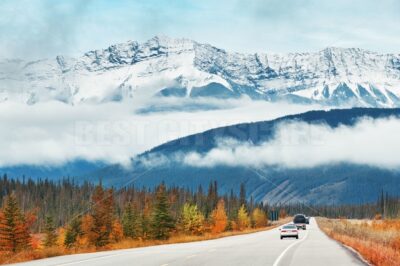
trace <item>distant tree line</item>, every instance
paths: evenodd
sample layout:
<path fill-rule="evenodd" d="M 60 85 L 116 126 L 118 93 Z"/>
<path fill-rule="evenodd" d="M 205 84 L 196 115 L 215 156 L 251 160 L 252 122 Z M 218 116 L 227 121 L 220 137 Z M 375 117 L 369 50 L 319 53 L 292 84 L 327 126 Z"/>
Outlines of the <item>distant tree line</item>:
<path fill-rule="evenodd" d="M 390 196 L 389 194 L 382 191 L 380 195 L 377 195 L 377 201 L 371 203 L 349 204 L 344 204 L 320 205 L 301 203 L 287 204 L 283 206 L 275 206 L 278 208 L 283 208 L 291 215 L 299 213 L 303 213 L 310 216 L 321 216 L 331 218 L 365 219 L 372 219 L 376 218 L 387 219 L 391 219 L 400 218 L 400 197 L 396 196 Z"/>

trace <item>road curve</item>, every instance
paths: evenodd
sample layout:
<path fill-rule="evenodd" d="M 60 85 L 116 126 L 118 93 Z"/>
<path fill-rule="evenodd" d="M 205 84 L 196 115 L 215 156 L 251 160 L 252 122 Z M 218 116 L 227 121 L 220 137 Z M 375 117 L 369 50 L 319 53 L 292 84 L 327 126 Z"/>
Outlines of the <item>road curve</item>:
<path fill-rule="evenodd" d="M 348 250 L 326 236 L 318 227 L 314 219 L 312 219 L 306 231 L 301 231 L 299 240 L 291 239 L 280 240 L 278 229 L 205 241 L 177 244 L 164 245 L 140 248 L 82 254 L 62 256 L 23 263 L 15 264 L 21 266 L 71 266 L 75 265 L 96 266 L 114 265 L 119 266 L 131 265 L 146 266 L 177 266 L 188 265 L 192 266 L 201 265 L 227 265 L 231 266 L 236 265 L 254 266 L 263 265 L 278 266 L 305 265 L 309 266 L 366 265 Z"/>

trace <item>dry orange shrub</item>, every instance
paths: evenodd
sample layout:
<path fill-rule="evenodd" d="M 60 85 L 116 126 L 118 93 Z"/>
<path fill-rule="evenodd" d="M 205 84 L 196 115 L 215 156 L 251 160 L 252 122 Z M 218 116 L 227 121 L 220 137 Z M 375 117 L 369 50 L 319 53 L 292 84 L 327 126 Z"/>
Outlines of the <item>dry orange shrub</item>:
<path fill-rule="evenodd" d="M 372 228 L 375 230 L 385 231 L 388 230 L 400 231 L 400 220 L 379 220 L 377 221 L 373 221 L 371 224 Z"/>
<path fill-rule="evenodd" d="M 374 265 L 379 266 L 398 266 L 400 262 L 400 253 L 391 247 L 386 247 L 382 245 L 369 241 L 357 239 L 349 236 L 332 233 L 331 237 L 343 243 L 344 244 L 353 248 L 358 252 L 367 260 Z"/>
<path fill-rule="evenodd" d="M 400 265 L 400 220 L 384 220 L 364 221 L 331 220 L 326 219 L 317 219 L 321 229 L 331 237 L 356 250 L 367 260 L 374 265 L 381 266 L 396 266 Z"/>

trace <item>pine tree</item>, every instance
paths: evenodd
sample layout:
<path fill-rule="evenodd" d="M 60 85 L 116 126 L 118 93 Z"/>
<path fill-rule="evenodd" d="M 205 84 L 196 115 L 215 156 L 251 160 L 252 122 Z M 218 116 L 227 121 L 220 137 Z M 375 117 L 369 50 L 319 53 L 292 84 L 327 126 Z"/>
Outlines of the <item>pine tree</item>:
<path fill-rule="evenodd" d="M 141 226 L 139 214 L 136 207 L 133 207 L 131 203 L 128 203 L 128 204 L 125 209 L 122 219 L 122 223 L 123 231 L 125 237 L 136 238 L 139 236 L 140 228 Z"/>
<path fill-rule="evenodd" d="M 51 247 L 56 245 L 57 240 L 58 236 L 57 237 L 56 230 L 54 224 L 53 219 L 51 216 L 47 216 L 46 218 L 45 227 L 45 232 L 46 236 L 45 238 L 44 245 L 47 247 Z"/>
<path fill-rule="evenodd" d="M 170 207 L 167 198 L 165 185 L 161 184 L 157 190 L 156 197 L 156 201 L 154 206 L 151 225 L 153 237 L 157 239 L 168 239 L 171 231 L 175 228 L 174 220 L 170 213 Z"/>
<path fill-rule="evenodd" d="M 213 181 L 215 182 L 210 182 L 209 185 L 207 197 L 205 207 L 205 213 L 206 217 L 209 217 L 209 215 L 216 206 L 218 202 L 218 188 L 217 181 Z"/>
<path fill-rule="evenodd" d="M 81 223 L 81 219 L 77 218 L 74 218 L 69 225 L 65 233 L 64 245 L 69 248 L 73 247 L 76 243 L 79 236 L 82 236 Z"/>
<path fill-rule="evenodd" d="M 241 183 L 240 186 L 240 193 L 239 200 L 240 206 L 241 206 L 246 204 L 246 192 L 244 183 Z"/>
<path fill-rule="evenodd" d="M 12 194 L 7 197 L 4 209 L 0 218 L 0 249 L 4 251 L 18 252 L 29 247 L 31 240 L 28 225 L 24 216 L 20 210 L 18 205 L 14 194 Z"/>

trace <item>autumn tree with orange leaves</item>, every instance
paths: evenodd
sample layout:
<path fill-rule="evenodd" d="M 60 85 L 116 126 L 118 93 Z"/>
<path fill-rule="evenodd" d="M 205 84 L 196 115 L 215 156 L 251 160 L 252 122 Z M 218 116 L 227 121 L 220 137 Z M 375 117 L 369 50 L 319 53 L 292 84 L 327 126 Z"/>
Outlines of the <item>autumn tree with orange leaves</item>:
<path fill-rule="evenodd" d="M 97 233 L 95 233 L 93 228 L 94 226 L 94 220 L 92 216 L 93 215 L 87 214 L 82 217 L 81 222 L 81 227 L 82 235 L 83 236 L 79 237 L 79 242 L 80 246 L 86 247 L 92 245 L 90 244 L 95 243 L 97 237 Z"/>
<path fill-rule="evenodd" d="M 104 190 L 101 184 L 96 187 L 94 192 L 92 196 L 92 207 L 93 227 L 91 228 L 91 232 L 94 236 L 92 244 L 98 247 L 106 246 L 110 241 L 110 235 L 112 230 L 112 226 L 114 211 L 114 204 L 113 191 L 112 189 Z"/>
<path fill-rule="evenodd" d="M 217 234 L 222 232 L 226 229 L 228 221 L 227 215 L 225 209 L 225 204 L 223 199 L 220 199 L 217 204 L 216 208 L 212 211 L 211 216 L 212 224 L 211 231 L 213 234 Z"/>
<path fill-rule="evenodd" d="M 112 224 L 112 228 L 110 236 L 111 241 L 115 242 L 119 242 L 124 237 L 123 228 L 122 224 L 118 221 L 120 220 L 115 219 Z"/>

